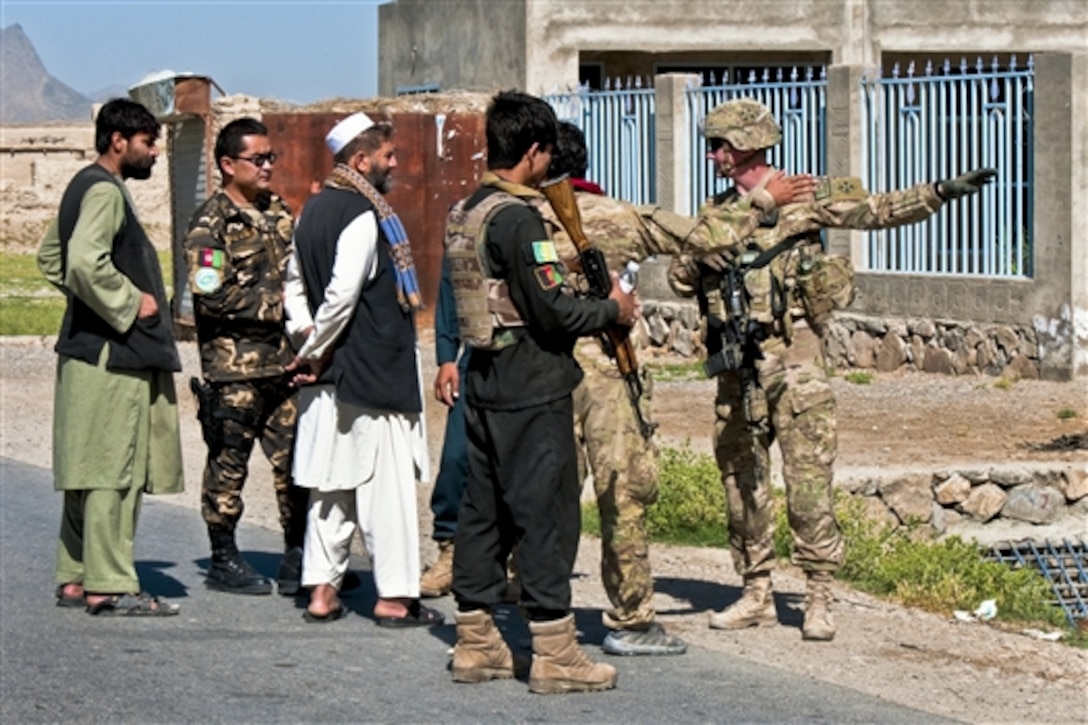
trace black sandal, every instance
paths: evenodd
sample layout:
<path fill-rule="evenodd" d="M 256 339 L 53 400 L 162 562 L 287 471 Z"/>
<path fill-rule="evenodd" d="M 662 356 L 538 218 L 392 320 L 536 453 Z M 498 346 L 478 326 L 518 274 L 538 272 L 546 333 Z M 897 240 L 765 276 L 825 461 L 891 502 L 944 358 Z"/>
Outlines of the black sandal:
<path fill-rule="evenodd" d="M 389 616 L 377 617 L 376 621 L 379 626 L 394 628 L 426 627 L 444 624 L 444 615 L 437 610 L 428 607 L 415 600 L 408 608 L 406 616 L 397 617 Z"/>
<path fill-rule="evenodd" d="M 142 592 L 138 594 L 127 594 L 113 596 L 95 604 L 87 606 L 87 612 L 94 616 L 132 616 L 157 617 L 178 615 L 181 606 L 174 604 L 169 604 L 162 601 L 157 597 Z"/>

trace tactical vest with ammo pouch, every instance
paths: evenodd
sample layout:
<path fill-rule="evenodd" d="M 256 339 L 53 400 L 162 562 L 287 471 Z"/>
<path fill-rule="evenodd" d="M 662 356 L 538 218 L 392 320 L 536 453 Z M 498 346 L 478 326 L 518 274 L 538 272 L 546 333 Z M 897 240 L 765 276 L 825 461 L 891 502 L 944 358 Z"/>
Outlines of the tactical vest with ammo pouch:
<path fill-rule="evenodd" d="M 451 209 L 446 226 L 445 249 L 457 310 L 457 316 L 462 340 L 465 345 L 482 350 L 497 351 L 516 343 L 517 339 L 512 328 L 524 327 L 524 322 L 511 301 L 506 281 L 492 278 L 485 250 L 487 226 L 500 210 L 512 204 L 525 204 L 518 197 L 501 190 L 496 190 L 470 209 L 465 209 L 467 199 L 459 202 Z"/>

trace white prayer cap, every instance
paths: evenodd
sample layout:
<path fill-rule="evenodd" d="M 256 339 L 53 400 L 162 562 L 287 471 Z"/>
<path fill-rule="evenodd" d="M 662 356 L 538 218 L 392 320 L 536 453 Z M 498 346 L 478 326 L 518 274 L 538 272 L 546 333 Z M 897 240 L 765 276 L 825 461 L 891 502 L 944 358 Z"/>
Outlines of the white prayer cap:
<path fill-rule="evenodd" d="M 338 122 L 325 137 L 326 144 L 334 155 L 338 153 L 360 134 L 375 124 L 365 113 L 357 112 Z"/>

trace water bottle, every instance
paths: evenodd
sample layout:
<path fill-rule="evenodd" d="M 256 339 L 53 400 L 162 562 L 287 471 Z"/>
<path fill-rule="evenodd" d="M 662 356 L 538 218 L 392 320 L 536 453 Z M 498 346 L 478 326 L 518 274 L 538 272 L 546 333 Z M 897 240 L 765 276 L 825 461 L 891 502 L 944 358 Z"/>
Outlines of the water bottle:
<path fill-rule="evenodd" d="M 619 275 L 619 285 L 621 290 L 626 294 L 631 294 L 637 284 L 637 276 L 639 269 L 639 264 L 633 260 L 628 262 L 625 268 Z"/>

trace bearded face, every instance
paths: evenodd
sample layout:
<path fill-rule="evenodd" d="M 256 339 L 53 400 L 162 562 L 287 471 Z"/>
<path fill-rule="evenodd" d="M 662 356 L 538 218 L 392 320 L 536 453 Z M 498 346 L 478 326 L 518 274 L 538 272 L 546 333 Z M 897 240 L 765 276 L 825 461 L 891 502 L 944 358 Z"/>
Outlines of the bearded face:
<path fill-rule="evenodd" d="M 120 161 L 119 170 L 123 179 L 131 178 L 140 180 L 149 179 L 158 154 L 156 139 L 146 132 L 138 132 L 128 139 L 126 149 Z"/>

